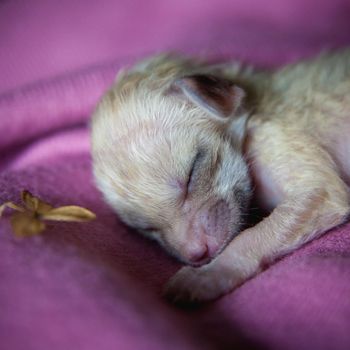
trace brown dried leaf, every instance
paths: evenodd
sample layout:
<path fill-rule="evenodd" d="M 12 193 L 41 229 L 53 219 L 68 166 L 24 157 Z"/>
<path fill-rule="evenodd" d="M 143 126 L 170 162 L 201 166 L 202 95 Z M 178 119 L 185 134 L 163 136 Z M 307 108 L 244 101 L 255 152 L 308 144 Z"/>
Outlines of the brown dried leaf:
<path fill-rule="evenodd" d="M 33 213 L 27 212 L 19 212 L 13 214 L 10 220 L 11 222 L 12 228 L 16 236 L 21 237 L 30 236 L 38 234 L 42 232 L 46 228 L 45 223 L 36 218 Z"/>
<path fill-rule="evenodd" d="M 0 207 L 0 219 L 6 207 L 9 208 L 19 211 L 23 212 L 24 210 L 23 208 L 18 206 L 15 204 L 11 202 L 7 202 L 3 203 Z"/>
<path fill-rule="evenodd" d="M 34 211 L 36 211 L 38 207 L 38 198 L 34 197 L 29 191 L 25 190 L 23 190 L 21 194 L 21 198 L 27 209 Z"/>
<path fill-rule="evenodd" d="M 5 203 L 1 205 L 0 208 L 0 216 L 1 218 L 2 214 L 7 206 L 7 203 Z"/>
<path fill-rule="evenodd" d="M 92 220 L 96 218 L 96 216 L 94 213 L 87 209 L 82 207 L 72 205 L 70 206 L 64 206 L 56 208 L 53 209 L 46 213 L 47 214 L 42 215 L 42 218 L 46 220 L 65 221 L 75 221 L 79 222 L 84 221 L 88 221 Z"/>
<path fill-rule="evenodd" d="M 44 214 L 48 212 L 54 208 L 53 206 L 45 202 L 40 199 L 39 200 L 38 206 L 37 213 L 42 215 L 43 214 Z"/>
<path fill-rule="evenodd" d="M 41 200 L 40 198 L 36 197 L 26 190 L 23 190 L 21 196 L 23 201 L 26 206 L 28 210 L 34 211 L 40 214 L 44 214 L 51 210 L 54 207 L 49 204 Z"/>

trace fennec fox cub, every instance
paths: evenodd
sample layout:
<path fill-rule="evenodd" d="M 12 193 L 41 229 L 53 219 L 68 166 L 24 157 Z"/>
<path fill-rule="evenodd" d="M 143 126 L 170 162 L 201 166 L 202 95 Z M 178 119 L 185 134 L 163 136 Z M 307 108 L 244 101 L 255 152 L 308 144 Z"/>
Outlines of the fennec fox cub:
<path fill-rule="evenodd" d="M 122 220 L 145 235 L 156 240 L 173 255 L 189 266 L 184 267 L 166 284 L 165 291 L 168 296 L 179 301 L 200 301 L 212 299 L 230 291 L 259 272 L 264 265 L 289 252 L 345 221 L 349 213 L 350 153 L 350 50 L 348 49 L 273 71 L 259 71 L 233 63 L 210 65 L 199 60 L 170 55 L 162 55 L 144 61 L 120 73 L 115 83 L 99 103 L 92 120 L 92 143 L 93 167 L 97 185 L 107 201 L 116 211 Z M 253 227 L 244 227 L 250 201 L 253 193 L 261 207 L 269 212 L 268 216 Z"/>

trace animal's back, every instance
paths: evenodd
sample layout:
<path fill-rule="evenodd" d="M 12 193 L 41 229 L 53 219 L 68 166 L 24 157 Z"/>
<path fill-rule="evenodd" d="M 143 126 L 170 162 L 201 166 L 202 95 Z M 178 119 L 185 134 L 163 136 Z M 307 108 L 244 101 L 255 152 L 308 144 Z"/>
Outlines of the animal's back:
<path fill-rule="evenodd" d="M 350 49 L 345 49 L 332 54 L 324 54 L 315 59 L 308 60 L 303 62 L 287 66 L 272 74 L 269 90 L 263 96 L 257 110 L 257 114 L 253 117 L 252 124 L 258 123 L 260 129 L 259 133 L 263 136 L 268 132 L 287 134 L 292 141 L 302 137 L 308 138 L 309 147 L 320 146 L 330 155 L 341 173 L 344 180 L 350 185 L 350 139 L 345 136 L 350 134 Z"/>
<path fill-rule="evenodd" d="M 338 89 L 339 86 L 345 83 L 350 83 L 350 47 L 333 53 L 324 53 L 315 58 L 289 65 L 279 70 L 273 75 L 272 82 L 272 87 L 275 92 L 281 94 L 295 94 L 299 95 L 315 89 L 324 91 L 333 92 Z"/>

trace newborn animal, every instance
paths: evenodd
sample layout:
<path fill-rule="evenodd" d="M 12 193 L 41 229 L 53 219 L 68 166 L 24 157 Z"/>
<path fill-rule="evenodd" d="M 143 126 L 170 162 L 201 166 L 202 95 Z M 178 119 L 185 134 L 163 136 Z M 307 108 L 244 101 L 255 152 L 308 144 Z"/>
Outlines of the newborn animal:
<path fill-rule="evenodd" d="M 183 267 L 168 283 L 165 290 L 168 296 L 181 301 L 200 301 L 212 299 L 230 291 L 259 272 L 267 264 L 345 221 L 349 213 L 350 151 L 350 50 L 345 50 L 273 71 L 260 71 L 234 63 L 211 65 L 199 60 L 169 55 L 162 55 L 149 59 L 121 72 L 112 87 L 101 100 L 93 116 L 92 125 L 92 143 L 93 167 L 97 185 L 106 199 L 124 222 L 147 236 L 156 240 L 173 255 L 189 266 Z M 252 228 L 244 226 L 250 201 L 254 193 L 261 208 L 271 213 Z"/>

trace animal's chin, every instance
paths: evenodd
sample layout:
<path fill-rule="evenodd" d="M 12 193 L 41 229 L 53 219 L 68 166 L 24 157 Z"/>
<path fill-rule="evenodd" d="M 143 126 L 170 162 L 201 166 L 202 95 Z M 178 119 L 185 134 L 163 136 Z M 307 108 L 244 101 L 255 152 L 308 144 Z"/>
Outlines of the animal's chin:
<path fill-rule="evenodd" d="M 215 257 L 210 257 L 206 258 L 200 261 L 195 262 L 185 261 L 185 264 L 188 265 L 192 266 L 193 267 L 199 267 L 207 264 L 211 262 L 214 258 Z"/>
<path fill-rule="evenodd" d="M 199 267 L 207 264 L 211 262 L 215 257 L 207 257 L 202 260 L 194 262 L 187 259 L 178 254 L 171 252 L 169 252 L 173 257 L 183 264 L 186 265 L 194 267 Z"/>

